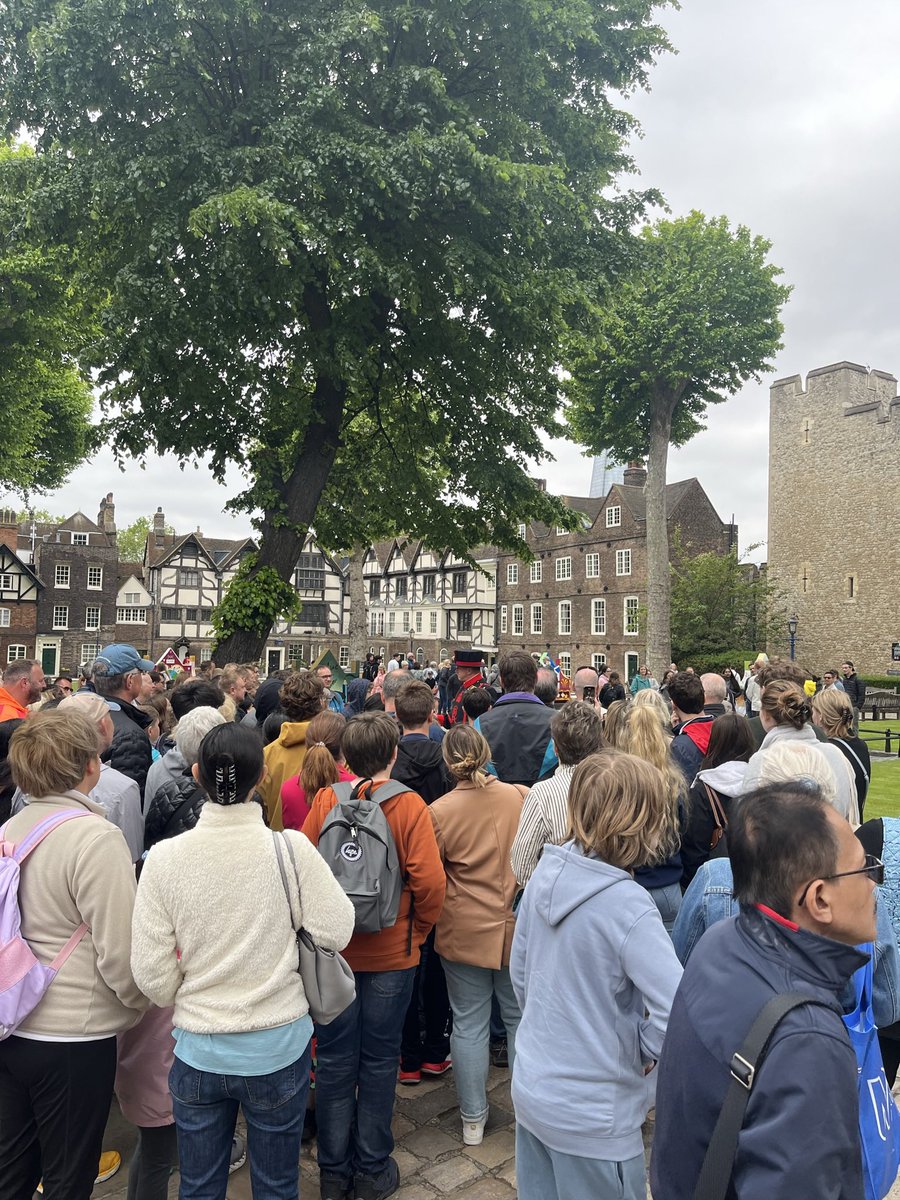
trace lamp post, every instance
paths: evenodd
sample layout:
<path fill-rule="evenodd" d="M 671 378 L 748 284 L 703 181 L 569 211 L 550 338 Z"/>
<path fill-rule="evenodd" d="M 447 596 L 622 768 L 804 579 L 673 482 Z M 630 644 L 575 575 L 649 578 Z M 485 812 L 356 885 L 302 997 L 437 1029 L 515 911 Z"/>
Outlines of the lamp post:
<path fill-rule="evenodd" d="M 798 624 L 798 619 L 797 615 L 793 615 L 788 620 L 788 629 L 790 641 L 790 647 L 789 652 L 791 661 L 795 660 L 795 647 Z"/>

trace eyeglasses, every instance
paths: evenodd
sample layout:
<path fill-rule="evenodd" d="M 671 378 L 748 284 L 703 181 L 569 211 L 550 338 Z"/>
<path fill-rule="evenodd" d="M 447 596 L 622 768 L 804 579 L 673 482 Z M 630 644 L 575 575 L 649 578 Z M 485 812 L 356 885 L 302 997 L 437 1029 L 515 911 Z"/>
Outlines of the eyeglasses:
<path fill-rule="evenodd" d="M 884 883 L 884 862 L 872 854 L 866 854 L 866 866 L 850 871 L 836 873 L 832 875 L 819 877 L 823 880 L 830 880 L 860 874 L 868 875 L 878 886 Z M 801 907 L 809 889 L 817 880 L 813 880 L 805 886 L 798 902 Z"/>

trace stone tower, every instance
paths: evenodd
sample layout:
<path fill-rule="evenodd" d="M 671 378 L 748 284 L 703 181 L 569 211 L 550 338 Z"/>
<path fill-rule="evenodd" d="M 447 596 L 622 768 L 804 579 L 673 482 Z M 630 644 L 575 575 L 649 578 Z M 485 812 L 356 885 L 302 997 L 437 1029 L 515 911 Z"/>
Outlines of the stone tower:
<path fill-rule="evenodd" d="M 799 375 L 777 381 L 770 389 L 768 564 L 771 580 L 785 593 L 788 610 L 799 617 L 796 650 L 797 660 L 817 674 L 850 658 L 860 674 L 882 674 L 900 664 L 891 662 L 892 642 L 900 640 L 900 403 L 895 376 L 848 362 L 842 362 L 808 372 L 805 388 Z M 772 652 L 785 654 L 787 630 L 783 639 L 769 647 Z"/>

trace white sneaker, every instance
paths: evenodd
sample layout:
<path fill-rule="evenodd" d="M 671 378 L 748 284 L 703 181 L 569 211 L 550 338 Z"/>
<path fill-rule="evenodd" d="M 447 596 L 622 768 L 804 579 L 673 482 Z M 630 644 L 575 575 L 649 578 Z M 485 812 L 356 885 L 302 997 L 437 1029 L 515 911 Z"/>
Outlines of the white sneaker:
<path fill-rule="evenodd" d="M 469 1120 L 463 1119 L 462 1123 L 463 1129 L 463 1144 L 467 1146 L 475 1146 L 479 1145 L 483 1142 L 484 1132 L 487 1121 L 487 1117 L 477 1120 Z"/>

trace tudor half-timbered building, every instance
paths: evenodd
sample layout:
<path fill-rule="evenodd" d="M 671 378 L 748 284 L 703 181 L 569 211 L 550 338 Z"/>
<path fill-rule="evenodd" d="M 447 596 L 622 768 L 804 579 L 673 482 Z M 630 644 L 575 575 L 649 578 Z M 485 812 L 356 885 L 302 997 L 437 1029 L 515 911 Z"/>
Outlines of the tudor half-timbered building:
<path fill-rule="evenodd" d="M 10 663 L 20 659 L 35 658 L 38 600 L 41 584 L 37 576 L 18 551 L 18 526 L 16 512 L 4 509 L 0 514 L 0 672 Z"/>

